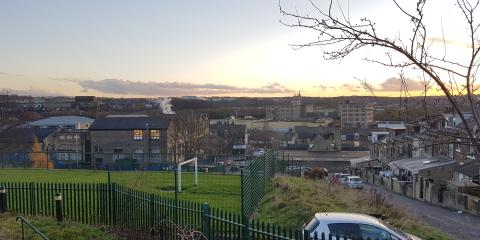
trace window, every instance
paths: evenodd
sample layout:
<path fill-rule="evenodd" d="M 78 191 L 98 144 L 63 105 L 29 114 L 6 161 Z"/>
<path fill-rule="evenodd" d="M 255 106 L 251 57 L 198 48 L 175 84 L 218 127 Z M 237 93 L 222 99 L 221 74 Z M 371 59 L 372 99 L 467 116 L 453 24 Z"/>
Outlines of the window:
<path fill-rule="evenodd" d="M 354 133 L 354 139 L 357 140 L 358 140 L 360 136 L 359 133 Z"/>
<path fill-rule="evenodd" d="M 347 236 L 352 239 L 360 239 L 360 228 L 358 224 L 350 223 L 333 223 L 327 225 L 331 235 L 336 236 Z"/>
<path fill-rule="evenodd" d="M 461 148 L 460 145 L 461 139 L 456 139 L 457 143 L 455 146 L 455 150 L 458 152 L 461 152 Z"/>
<path fill-rule="evenodd" d="M 470 144 L 469 147 L 469 154 L 466 156 L 473 159 L 475 159 L 475 146 L 472 144 Z"/>
<path fill-rule="evenodd" d="M 152 155 L 151 153 L 150 160 L 153 161 L 161 161 L 162 158 L 160 149 L 158 148 L 153 148 L 151 151 Z"/>
<path fill-rule="evenodd" d="M 150 139 L 153 140 L 159 140 L 160 138 L 160 130 L 156 129 L 152 129 L 151 131 L 150 129 Z"/>
<path fill-rule="evenodd" d="M 136 160 L 141 160 L 143 159 L 143 155 L 144 151 L 143 148 L 137 148 L 135 149 L 134 150 L 133 159 Z"/>
<path fill-rule="evenodd" d="M 315 216 L 306 226 L 305 229 L 306 230 L 310 233 L 314 233 L 314 232 L 317 228 L 319 224 L 319 222 Z"/>
<path fill-rule="evenodd" d="M 385 230 L 382 229 L 374 226 L 363 224 L 359 224 L 359 226 L 362 240 L 363 239 L 372 239 L 387 240 L 391 240 L 391 234 Z"/>
<path fill-rule="evenodd" d="M 143 140 L 143 130 L 134 130 L 133 135 L 133 139 L 139 141 Z"/>
<path fill-rule="evenodd" d="M 95 152 L 98 153 L 103 153 L 103 148 L 100 146 L 95 146 Z"/>

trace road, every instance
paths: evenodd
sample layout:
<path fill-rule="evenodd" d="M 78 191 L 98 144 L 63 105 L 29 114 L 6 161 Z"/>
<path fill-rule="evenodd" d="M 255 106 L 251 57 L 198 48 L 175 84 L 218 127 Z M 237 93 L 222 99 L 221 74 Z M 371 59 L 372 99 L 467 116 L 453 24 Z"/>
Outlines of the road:
<path fill-rule="evenodd" d="M 462 213 L 458 213 L 452 210 L 433 205 L 410 198 L 393 192 L 384 188 L 376 186 L 369 185 L 365 187 L 367 191 L 370 188 L 376 188 L 378 192 L 384 194 L 388 201 L 394 205 L 409 212 L 422 219 L 433 227 L 441 230 L 449 234 L 456 239 L 463 239 L 467 240 L 480 239 L 480 217 L 470 215 Z"/>

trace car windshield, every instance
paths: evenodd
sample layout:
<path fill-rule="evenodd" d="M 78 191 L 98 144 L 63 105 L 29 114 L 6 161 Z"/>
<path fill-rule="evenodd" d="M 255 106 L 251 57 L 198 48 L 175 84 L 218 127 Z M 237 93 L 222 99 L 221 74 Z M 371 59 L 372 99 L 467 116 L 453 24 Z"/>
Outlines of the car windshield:
<path fill-rule="evenodd" d="M 381 223 L 389 229 L 395 232 L 395 233 L 403 238 L 408 239 L 410 239 L 406 234 L 399 230 L 387 223 L 381 220 L 379 220 Z"/>
<path fill-rule="evenodd" d="M 361 179 L 357 177 L 358 178 L 350 178 L 350 181 L 355 182 L 360 182 L 361 180 Z"/>

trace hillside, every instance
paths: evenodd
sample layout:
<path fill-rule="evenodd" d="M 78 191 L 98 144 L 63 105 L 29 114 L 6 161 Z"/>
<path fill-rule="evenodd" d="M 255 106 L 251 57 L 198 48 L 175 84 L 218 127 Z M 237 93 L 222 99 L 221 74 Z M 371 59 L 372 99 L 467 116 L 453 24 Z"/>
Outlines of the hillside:
<path fill-rule="evenodd" d="M 334 185 L 329 186 L 328 182 L 320 180 L 312 180 L 288 177 L 279 177 L 274 180 L 270 190 L 264 198 L 262 203 L 258 210 L 256 218 L 291 228 L 298 228 L 306 221 L 313 217 L 316 212 L 347 212 L 369 214 L 378 213 L 384 215 L 390 224 L 404 231 L 418 236 L 426 240 L 435 240 L 450 239 L 447 235 L 438 230 L 434 229 L 419 219 L 387 203 L 385 198 L 371 193 L 364 190 L 362 191 L 347 189 L 342 186 Z"/>

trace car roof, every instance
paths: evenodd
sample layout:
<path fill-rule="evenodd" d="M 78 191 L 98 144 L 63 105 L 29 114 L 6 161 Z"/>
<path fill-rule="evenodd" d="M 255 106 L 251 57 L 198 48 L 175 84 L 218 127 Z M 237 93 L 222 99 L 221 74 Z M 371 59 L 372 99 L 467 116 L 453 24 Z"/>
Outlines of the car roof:
<path fill-rule="evenodd" d="M 324 213 L 317 213 L 315 214 L 315 218 L 321 222 L 325 222 L 346 223 L 361 223 L 375 225 L 381 225 L 383 226 L 382 222 L 375 218 L 367 215 L 354 213 L 348 213 L 330 212 L 326 212 Z"/>
<path fill-rule="evenodd" d="M 350 178 L 361 178 L 358 176 L 347 176 Z"/>

